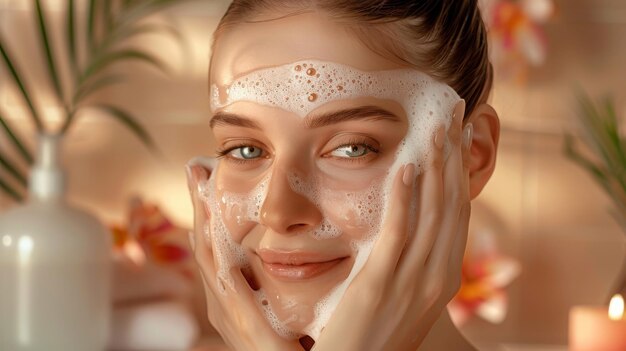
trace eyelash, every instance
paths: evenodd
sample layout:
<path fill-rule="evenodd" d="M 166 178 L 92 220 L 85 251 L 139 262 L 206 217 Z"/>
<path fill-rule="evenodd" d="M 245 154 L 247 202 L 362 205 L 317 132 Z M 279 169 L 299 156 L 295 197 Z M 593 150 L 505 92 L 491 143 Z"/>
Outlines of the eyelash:
<path fill-rule="evenodd" d="M 249 143 L 240 143 L 228 148 L 218 148 L 216 151 L 216 158 L 219 159 L 224 158 L 229 160 L 227 161 L 233 162 L 237 164 L 245 164 L 256 160 L 258 159 L 249 159 L 251 160 L 242 159 L 231 157 L 227 157 L 230 152 L 237 149 L 251 146 L 256 147 L 258 147 Z"/>
<path fill-rule="evenodd" d="M 225 157 L 229 161 L 238 164 L 247 164 L 251 162 L 257 161 L 261 157 L 254 159 L 242 159 L 231 157 L 227 157 L 229 153 L 237 149 L 250 146 L 259 147 L 248 143 L 240 143 L 231 147 L 225 148 L 218 148 L 216 151 L 216 158 L 220 159 Z M 368 149 L 368 153 L 372 152 L 376 154 L 380 153 L 380 149 L 373 146 L 364 140 L 353 139 L 345 143 L 335 147 L 333 151 L 340 148 L 355 145 L 364 146 Z M 359 163 L 363 162 L 367 154 L 359 157 L 352 158 L 348 157 L 339 157 L 327 156 L 329 157 L 338 158 L 342 160 L 342 162 Z"/>
<path fill-rule="evenodd" d="M 372 152 L 376 154 L 380 153 L 380 149 L 377 148 L 368 143 L 366 140 L 353 139 L 345 143 L 334 148 L 333 150 L 354 145 L 365 146 L 369 152 L 367 153 Z M 336 157 L 342 160 L 342 162 L 359 163 L 364 162 L 367 157 L 367 154 L 362 156 L 353 158 L 349 157 L 343 158 L 345 157 Z"/>

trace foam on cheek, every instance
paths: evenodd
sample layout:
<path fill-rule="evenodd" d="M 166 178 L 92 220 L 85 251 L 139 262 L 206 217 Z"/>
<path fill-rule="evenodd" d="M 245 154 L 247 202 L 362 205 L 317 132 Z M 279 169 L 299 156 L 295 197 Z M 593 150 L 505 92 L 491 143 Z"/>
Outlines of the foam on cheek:
<path fill-rule="evenodd" d="M 230 271 L 234 268 L 240 269 L 250 266 L 242 246 L 235 242 L 225 223 L 224 218 L 236 218 L 238 224 L 248 221 L 260 222 L 260 209 L 267 195 L 268 185 L 271 178 L 269 175 L 262 179 L 250 192 L 244 194 L 223 191 L 218 202 L 215 180 L 213 171 L 211 176 L 206 182 L 199 184 L 200 200 L 210 207 L 211 217 L 204 225 L 205 234 L 211 243 L 217 266 L 217 277 L 218 288 L 222 294 L 227 294 L 226 286 L 234 290 L 234 282 Z M 293 314 L 287 319 L 281 320 L 272 308 L 263 288 L 253 292 L 261 311 L 271 326 L 282 338 L 295 339 L 300 335 L 289 329 L 287 325 L 297 319 L 297 315 Z"/>
<path fill-rule="evenodd" d="M 339 214 L 343 225 L 367 231 L 359 234 L 368 241 L 374 233 L 382 210 L 381 202 L 382 196 L 382 187 L 378 184 L 373 184 L 361 191 L 345 191 L 324 187 L 319 179 L 306 180 L 291 172 L 288 177 L 289 184 L 293 191 L 304 196 L 321 211 L 323 219 L 319 227 L 308 233 L 317 239 L 329 239 L 338 237 L 342 234 L 341 229 L 330 220 L 331 215 L 326 207 L 332 207 L 335 214 Z"/>
<path fill-rule="evenodd" d="M 218 287 L 221 293 L 226 294 L 226 285 L 234 290 L 234 282 L 229 270 L 235 267 L 244 267 L 247 260 L 243 248 L 234 241 L 223 220 L 223 214 L 216 198 L 215 183 L 215 179 L 212 174 L 210 178 L 204 182 L 199 184 L 199 194 L 201 199 L 209 208 L 211 215 L 204 225 L 204 231 L 207 238 L 211 243 L 213 253 L 216 260 L 218 272 L 217 277 Z"/>
<path fill-rule="evenodd" d="M 224 191 L 221 196 L 220 202 L 221 202 L 225 209 L 225 215 L 231 218 L 235 217 L 237 222 L 240 226 L 245 222 L 251 221 L 256 222 L 260 222 L 260 210 L 267 193 L 270 176 L 268 175 L 261 180 L 249 193 L 236 193 Z"/>
<path fill-rule="evenodd" d="M 361 240 L 369 241 L 373 239 L 373 235 L 377 232 L 377 228 L 382 208 L 382 197 L 383 197 L 381 184 L 373 184 L 361 191 L 339 192 L 328 189 L 324 189 L 325 197 L 331 199 L 339 197 L 338 201 L 333 203 L 344 216 L 344 223 L 352 223 L 351 225 L 361 230 L 366 231 L 361 233 Z"/>
<path fill-rule="evenodd" d="M 323 212 L 324 221 L 321 225 L 322 230 L 317 229 L 310 233 L 317 239 L 330 239 L 342 234 L 339 228 L 330 232 L 323 230 L 328 222 L 328 214 L 324 212 L 324 207 L 321 200 L 324 199 L 326 203 L 332 204 L 336 212 L 345 214 L 344 221 L 353 223 L 352 225 L 362 231 L 360 239 L 352 241 L 352 248 L 355 255 L 355 263 L 348 277 L 315 305 L 314 310 L 314 320 L 302 331 L 316 340 L 331 316 L 348 286 L 365 263 L 380 227 L 380 220 L 384 207 L 384 197 L 382 184 L 376 183 L 361 191 L 342 191 L 321 186 L 320 181 L 303 179 L 294 173 L 287 175 L 291 189 L 305 196 Z"/>
<path fill-rule="evenodd" d="M 218 287 L 222 293 L 226 293 L 226 285 L 234 289 L 234 283 L 230 270 L 234 268 L 241 268 L 249 266 L 245 251 L 241 245 L 235 242 L 224 221 L 227 216 L 235 216 L 239 225 L 246 221 L 258 221 L 261 204 L 265 198 L 269 181 L 269 176 L 265 178 L 249 193 L 244 195 L 224 192 L 218 202 L 214 173 L 212 172 L 211 177 L 203 183 L 199 184 L 199 192 L 201 200 L 208 206 L 211 215 L 204 225 L 204 232 L 211 244 L 218 268 L 217 277 Z M 222 211 L 221 203 L 226 211 Z"/>
<path fill-rule="evenodd" d="M 320 199 L 320 190 L 317 181 L 311 182 L 301 178 L 293 172 L 287 176 L 289 184 L 293 191 L 305 196 L 311 202 L 320 210 L 323 212 Z M 308 234 L 318 240 L 336 238 L 342 234 L 338 226 L 331 222 L 326 214 L 322 212 L 322 217 L 323 219 L 319 226 L 308 232 Z"/>
<path fill-rule="evenodd" d="M 214 111 L 238 101 L 246 101 L 284 109 L 302 117 L 328 102 L 363 97 L 372 97 L 397 101 L 405 110 L 409 124 L 407 134 L 398 147 L 395 160 L 383 183 L 361 192 L 344 193 L 323 189 L 315 179 L 302 179 L 294 174 L 288 177 L 293 190 L 306 196 L 321 209 L 321 199 L 337 198 L 347 217 L 356 216 L 358 226 L 368 228 L 361 239 L 352 242 L 356 257 L 350 276 L 315 306 L 315 320 L 302 332 L 317 340 L 322 329 L 327 323 L 345 291 L 366 262 L 377 238 L 381 235 L 381 220 L 387 215 L 389 198 L 394 177 L 402 165 L 412 163 L 416 165 L 418 174 L 424 171 L 432 156 L 432 140 L 437 128 L 442 125 L 449 129 L 453 108 L 460 98 L 453 89 L 423 73 L 410 69 L 366 72 L 336 63 L 313 60 L 307 60 L 281 66 L 254 71 L 233 81 L 229 86 L 211 86 L 211 106 Z M 227 275 L 227 268 L 246 264 L 242 249 L 232 241 L 223 224 L 216 219 L 212 227 L 214 239 L 219 244 L 213 251 L 229 251 L 218 256 L 220 268 L 219 274 Z M 258 210 L 264 198 L 264 194 L 252 205 L 248 204 L 250 197 L 234 195 L 224 201 L 232 203 L 231 208 L 237 207 L 242 220 L 258 220 Z M 340 229 L 323 214 L 324 222 L 311 234 L 318 239 L 333 238 L 341 234 Z M 278 321 L 268 304 L 262 307 L 270 323 L 280 335 L 287 336 L 285 323 Z M 450 145 L 446 142 L 446 155 Z M 216 199 L 206 198 L 211 203 Z"/>

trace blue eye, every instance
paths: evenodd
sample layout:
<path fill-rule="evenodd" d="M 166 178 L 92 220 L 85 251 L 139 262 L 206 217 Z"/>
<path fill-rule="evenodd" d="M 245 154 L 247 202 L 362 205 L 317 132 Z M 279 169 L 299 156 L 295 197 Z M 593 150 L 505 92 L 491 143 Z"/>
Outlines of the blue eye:
<path fill-rule="evenodd" d="M 370 152 L 370 148 L 364 144 L 353 144 L 341 146 L 332 151 L 330 155 L 335 157 L 352 158 L 360 157 L 364 156 Z"/>
<path fill-rule="evenodd" d="M 231 150 L 230 152 L 232 157 L 239 159 L 252 159 L 257 158 L 261 156 L 263 152 L 260 148 L 253 146 L 243 146 Z"/>

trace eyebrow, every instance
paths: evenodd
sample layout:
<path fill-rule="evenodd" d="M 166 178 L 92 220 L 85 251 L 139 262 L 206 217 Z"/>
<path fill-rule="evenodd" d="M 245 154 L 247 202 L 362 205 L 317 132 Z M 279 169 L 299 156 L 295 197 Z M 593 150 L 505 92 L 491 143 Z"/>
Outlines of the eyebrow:
<path fill-rule="evenodd" d="M 217 112 L 211 119 L 209 124 L 211 129 L 218 125 L 226 125 L 242 127 L 254 129 L 261 130 L 261 128 L 259 124 L 252 120 L 235 114 L 223 112 Z"/>
<path fill-rule="evenodd" d="M 336 111 L 315 116 L 305 117 L 304 122 L 306 128 L 317 128 L 349 121 L 362 120 L 369 120 L 373 121 L 382 120 L 397 122 L 400 120 L 398 116 L 387 110 L 376 106 L 360 106 L 362 107 L 352 108 Z M 213 128 L 218 125 L 225 125 L 236 126 L 260 130 L 262 129 L 258 123 L 246 117 L 226 112 L 218 112 L 210 119 L 210 127 Z"/>

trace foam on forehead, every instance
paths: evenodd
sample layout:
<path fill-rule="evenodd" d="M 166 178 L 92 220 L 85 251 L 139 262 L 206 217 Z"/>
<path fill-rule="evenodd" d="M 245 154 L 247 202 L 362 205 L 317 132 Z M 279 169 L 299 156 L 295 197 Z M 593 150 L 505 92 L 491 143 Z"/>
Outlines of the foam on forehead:
<path fill-rule="evenodd" d="M 338 63 L 314 60 L 307 60 L 276 67 L 257 70 L 237 78 L 228 86 L 219 87 L 214 84 L 211 88 L 211 106 L 213 110 L 223 107 L 238 101 L 249 101 L 271 106 L 276 106 L 295 113 L 302 117 L 319 107 L 331 101 L 367 96 L 391 99 L 402 101 L 418 92 L 429 90 L 435 85 L 439 87 L 445 97 L 452 96 L 458 97 L 453 89 L 423 73 L 412 69 L 401 69 L 382 71 L 366 72 Z M 436 98 L 435 93 L 430 96 L 421 95 L 427 98 Z"/>

